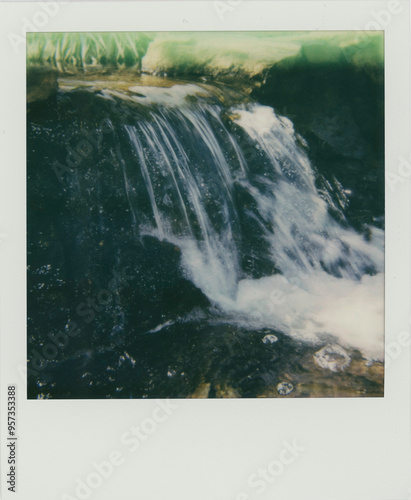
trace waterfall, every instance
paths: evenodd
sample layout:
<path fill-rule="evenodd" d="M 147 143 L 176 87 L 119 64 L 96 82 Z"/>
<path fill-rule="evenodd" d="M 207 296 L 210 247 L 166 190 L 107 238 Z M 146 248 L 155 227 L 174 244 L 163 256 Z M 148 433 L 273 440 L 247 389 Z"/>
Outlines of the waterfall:
<path fill-rule="evenodd" d="M 28 397 L 123 397 L 153 398 L 208 397 L 299 397 L 382 396 L 384 392 L 384 225 L 385 213 L 384 150 L 384 35 L 378 30 L 363 39 L 354 31 L 181 32 L 27 33 L 27 315 Z"/>
<path fill-rule="evenodd" d="M 174 85 L 168 89 L 133 87 L 134 95 L 122 97 L 145 109 L 132 122 L 123 125 L 132 153 L 132 163 L 127 167 L 137 170 L 145 189 L 139 208 L 132 204 L 134 197 L 129 196 L 132 214 L 138 212 L 140 235 L 150 235 L 178 246 L 181 251 L 181 265 L 185 276 L 199 288 L 216 308 L 215 320 L 238 323 L 251 327 L 273 328 L 301 339 L 312 341 L 335 337 L 341 344 L 360 349 L 368 358 L 383 359 L 383 310 L 384 232 L 376 227 L 367 227 L 367 235 L 356 232 L 344 219 L 343 208 L 338 219 L 330 213 L 331 203 L 330 193 L 317 187 L 320 175 L 310 162 L 305 141 L 295 133 L 292 122 L 269 107 L 254 103 L 223 105 L 212 86 Z M 259 272 L 248 262 L 260 262 Z M 125 188 L 128 192 L 136 187 L 127 182 Z"/>

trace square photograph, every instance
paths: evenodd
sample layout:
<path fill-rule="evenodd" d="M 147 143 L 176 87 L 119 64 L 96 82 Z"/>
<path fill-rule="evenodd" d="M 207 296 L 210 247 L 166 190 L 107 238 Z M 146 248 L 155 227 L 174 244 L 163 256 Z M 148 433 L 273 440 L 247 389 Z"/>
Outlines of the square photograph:
<path fill-rule="evenodd" d="M 113 32 L 27 33 L 27 398 L 32 399 L 258 398 L 384 397 L 384 33 L 380 31 L 206 31 L 202 32 Z"/>

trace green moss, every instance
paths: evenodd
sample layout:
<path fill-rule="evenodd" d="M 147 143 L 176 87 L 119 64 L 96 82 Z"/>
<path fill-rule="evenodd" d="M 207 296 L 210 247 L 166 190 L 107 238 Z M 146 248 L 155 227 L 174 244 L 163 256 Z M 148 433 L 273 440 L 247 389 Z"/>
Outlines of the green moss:
<path fill-rule="evenodd" d="M 137 72 L 144 71 L 155 74 L 162 73 L 177 75 L 208 75 L 213 76 L 230 75 L 245 78 L 262 75 L 267 68 L 280 61 L 295 57 L 301 62 L 312 65 L 345 62 L 359 67 L 381 65 L 383 61 L 383 35 L 379 32 L 373 32 L 367 35 L 355 31 L 337 32 L 268 32 L 171 32 L 71 33 L 27 33 L 27 63 L 29 67 L 35 65 L 56 68 L 63 74 L 81 72 L 96 72 L 114 68 L 118 70 L 133 69 Z"/>

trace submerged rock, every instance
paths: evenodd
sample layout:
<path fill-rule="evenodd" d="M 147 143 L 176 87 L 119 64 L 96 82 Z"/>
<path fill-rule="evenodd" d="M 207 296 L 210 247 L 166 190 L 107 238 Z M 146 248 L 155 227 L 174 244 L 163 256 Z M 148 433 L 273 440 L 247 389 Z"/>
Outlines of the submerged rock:
<path fill-rule="evenodd" d="M 292 384 L 290 383 L 284 382 L 282 382 L 277 385 L 277 390 L 280 395 L 286 395 L 290 394 L 293 390 L 294 388 Z"/>
<path fill-rule="evenodd" d="M 36 101 L 42 101 L 46 100 L 54 93 L 58 91 L 58 71 L 54 69 L 50 69 L 31 67 L 27 71 L 27 102 L 30 103 Z"/>
<path fill-rule="evenodd" d="M 240 393 L 232 387 L 229 385 L 224 383 L 222 384 L 217 384 L 215 388 L 215 396 L 218 398 L 237 398 L 241 397 Z"/>
<path fill-rule="evenodd" d="M 340 346 L 336 344 L 326 346 L 319 351 L 314 354 L 314 361 L 319 367 L 324 369 L 328 369 L 334 372 L 342 372 L 350 365 L 351 359 L 345 350 Z"/>
<path fill-rule="evenodd" d="M 271 334 L 270 334 L 263 336 L 262 342 L 265 344 L 270 344 L 274 343 L 278 341 L 278 339 L 275 335 Z"/>
<path fill-rule="evenodd" d="M 192 399 L 199 399 L 208 398 L 210 390 L 211 384 L 209 383 L 203 383 L 196 389 L 194 393 L 193 392 L 189 398 Z"/>

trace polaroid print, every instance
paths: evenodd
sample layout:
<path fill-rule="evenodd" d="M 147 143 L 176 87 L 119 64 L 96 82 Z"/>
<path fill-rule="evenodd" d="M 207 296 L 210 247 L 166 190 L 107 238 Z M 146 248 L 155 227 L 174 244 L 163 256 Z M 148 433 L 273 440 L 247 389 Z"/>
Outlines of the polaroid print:
<path fill-rule="evenodd" d="M 28 33 L 27 38 L 27 204 L 28 398 L 223 398 L 296 397 L 375 397 L 384 395 L 384 32 L 306 31 Z"/>
<path fill-rule="evenodd" d="M 223 1 L 200 2 L 0 2 L 0 55 L 2 63 L 0 130 L 1 175 L 0 192 L 0 423 L 1 496 L 6 500 L 136 500 L 250 500 L 280 498 L 284 500 L 410 500 L 410 258 L 409 180 L 411 173 L 410 142 L 410 57 L 409 6 L 408 2 Z"/>

